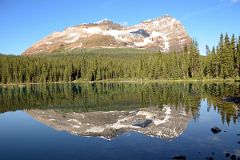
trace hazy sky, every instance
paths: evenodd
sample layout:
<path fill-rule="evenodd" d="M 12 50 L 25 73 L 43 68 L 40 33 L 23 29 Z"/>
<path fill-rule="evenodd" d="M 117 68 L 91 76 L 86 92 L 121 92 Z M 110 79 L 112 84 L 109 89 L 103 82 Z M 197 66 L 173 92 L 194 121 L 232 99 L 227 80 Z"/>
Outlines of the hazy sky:
<path fill-rule="evenodd" d="M 140 21 L 157 17 L 168 14 L 176 18 L 181 21 L 190 35 L 192 37 L 196 38 L 199 44 L 201 52 L 205 54 L 205 45 L 208 44 L 211 46 L 216 45 L 218 41 L 220 33 L 226 33 L 240 35 L 240 0 L 158 0 L 0 0 L 0 52 L 10 54 L 19 54 L 36 42 L 54 31 L 61 31 L 66 27 L 83 23 L 94 22 L 107 18 L 119 23 L 131 25 L 139 23 Z"/>

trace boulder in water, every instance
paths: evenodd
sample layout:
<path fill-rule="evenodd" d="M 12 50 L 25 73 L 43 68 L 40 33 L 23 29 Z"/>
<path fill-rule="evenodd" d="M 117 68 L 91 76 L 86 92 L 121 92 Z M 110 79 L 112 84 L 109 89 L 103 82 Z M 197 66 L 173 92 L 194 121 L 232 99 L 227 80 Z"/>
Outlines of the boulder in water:
<path fill-rule="evenodd" d="M 231 157 L 231 160 L 236 160 L 236 155 L 231 155 L 230 159 Z"/>
<path fill-rule="evenodd" d="M 229 153 L 226 153 L 225 156 L 228 157 L 232 154 Z"/>
<path fill-rule="evenodd" d="M 186 156 L 182 155 L 178 155 L 173 157 L 172 158 L 172 159 L 177 160 L 186 160 Z"/>
<path fill-rule="evenodd" d="M 221 129 L 217 127 L 213 127 L 212 129 L 211 127 L 211 131 L 215 134 L 219 133 L 220 131 L 221 133 Z"/>

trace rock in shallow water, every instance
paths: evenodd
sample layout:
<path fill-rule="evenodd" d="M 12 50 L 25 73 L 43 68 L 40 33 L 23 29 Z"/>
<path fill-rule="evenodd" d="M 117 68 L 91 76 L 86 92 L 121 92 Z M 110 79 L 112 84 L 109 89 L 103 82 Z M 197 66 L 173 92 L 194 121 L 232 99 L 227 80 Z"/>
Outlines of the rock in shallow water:
<path fill-rule="evenodd" d="M 172 159 L 177 160 L 186 160 L 186 156 L 182 155 L 178 155 L 173 157 L 172 158 Z"/>
<path fill-rule="evenodd" d="M 231 157 L 231 160 L 236 160 L 236 155 L 231 155 L 230 159 Z"/>
<path fill-rule="evenodd" d="M 213 160 L 215 158 L 211 157 L 206 157 L 206 160 Z"/>
<path fill-rule="evenodd" d="M 230 153 L 226 153 L 225 156 L 228 157 L 230 156 Z"/>
<path fill-rule="evenodd" d="M 217 127 L 213 127 L 212 129 L 211 127 L 211 131 L 215 134 L 219 133 L 220 131 L 221 133 L 221 129 Z"/>

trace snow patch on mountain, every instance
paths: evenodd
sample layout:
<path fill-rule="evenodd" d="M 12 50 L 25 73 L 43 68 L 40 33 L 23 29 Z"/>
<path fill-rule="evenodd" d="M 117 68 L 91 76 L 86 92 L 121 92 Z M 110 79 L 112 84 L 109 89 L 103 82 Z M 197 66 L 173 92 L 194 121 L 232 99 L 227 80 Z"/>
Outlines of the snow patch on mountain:
<path fill-rule="evenodd" d="M 102 32 L 102 31 L 103 30 L 98 27 L 93 27 L 89 28 L 85 28 L 81 29 L 84 30 L 82 31 L 87 33 L 90 34 L 98 34 Z"/>
<path fill-rule="evenodd" d="M 67 43 L 72 43 L 76 41 L 80 38 L 80 35 L 76 35 L 78 36 L 74 36 L 73 38 L 71 37 L 72 38 L 64 41 Z"/>
<path fill-rule="evenodd" d="M 53 42 L 47 41 L 46 44 L 48 45 L 53 44 Z"/>
<path fill-rule="evenodd" d="M 151 43 L 152 43 L 152 42 L 151 38 L 145 38 L 144 37 L 143 42 L 135 42 L 134 44 L 139 47 L 142 47 L 147 45 Z"/>
<path fill-rule="evenodd" d="M 106 18 L 103 19 L 99 21 L 95 22 L 95 24 L 100 24 L 106 22 L 112 22 L 112 21 Z"/>

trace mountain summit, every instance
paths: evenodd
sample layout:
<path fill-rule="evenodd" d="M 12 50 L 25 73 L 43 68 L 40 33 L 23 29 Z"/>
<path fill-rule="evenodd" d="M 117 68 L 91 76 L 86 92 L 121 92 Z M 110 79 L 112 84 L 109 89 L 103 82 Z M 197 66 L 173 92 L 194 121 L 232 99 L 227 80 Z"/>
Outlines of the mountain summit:
<path fill-rule="evenodd" d="M 105 19 L 95 23 L 83 24 L 66 28 L 63 32 L 55 32 L 48 36 L 44 38 L 26 50 L 22 55 L 30 55 L 44 53 L 50 53 L 57 49 L 62 48 L 68 49 L 83 48 L 139 48 L 159 50 L 163 52 L 176 51 L 180 51 L 186 45 L 191 44 L 191 39 L 180 22 L 174 18 L 170 16 L 164 16 L 158 18 L 147 20 L 133 26 L 123 26 L 119 24 L 112 22 L 111 20 Z"/>

